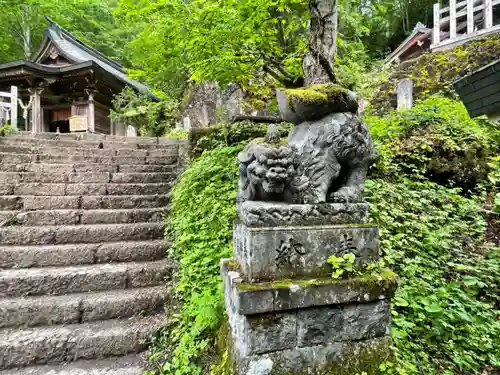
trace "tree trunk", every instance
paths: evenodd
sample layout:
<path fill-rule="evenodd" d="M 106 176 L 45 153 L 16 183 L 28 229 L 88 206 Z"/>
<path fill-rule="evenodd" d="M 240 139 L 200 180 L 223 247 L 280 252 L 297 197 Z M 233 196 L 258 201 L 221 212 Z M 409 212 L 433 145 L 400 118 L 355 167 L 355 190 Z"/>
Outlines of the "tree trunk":
<path fill-rule="evenodd" d="M 320 83 L 327 83 L 336 81 L 333 67 L 333 63 L 336 52 L 336 40 L 338 12 L 338 0 L 309 0 L 309 8 L 311 16 L 310 27 L 309 53 L 303 58 L 303 68 L 305 79 L 305 85 Z"/>

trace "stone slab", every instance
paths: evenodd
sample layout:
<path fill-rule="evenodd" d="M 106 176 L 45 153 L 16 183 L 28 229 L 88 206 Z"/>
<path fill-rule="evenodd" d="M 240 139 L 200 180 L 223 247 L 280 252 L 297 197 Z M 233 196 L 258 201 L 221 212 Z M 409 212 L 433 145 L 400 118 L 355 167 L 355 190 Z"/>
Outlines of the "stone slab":
<path fill-rule="evenodd" d="M 154 222 L 150 223 L 110 224 L 76 225 L 56 226 L 36 226 L 32 227 L 24 226 L 10 226 L 3 228 L 0 232 L 0 243 L 7 245 L 17 246 L 22 245 L 45 245 L 60 244 L 83 243 L 92 243 L 122 241 L 135 241 L 159 239 L 163 237 L 164 225 L 162 222 Z"/>
<path fill-rule="evenodd" d="M 243 276 L 249 282 L 256 282 L 301 277 L 322 277 L 330 275 L 331 267 L 326 260 L 332 255 L 342 256 L 347 253 L 353 253 L 356 257 L 355 266 L 376 262 L 379 258 L 379 238 L 378 227 L 366 224 L 309 226 L 263 227 L 249 227 L 236 221 L 233 228 L 234 252 L 236 261 L 240 264 Z"/>
<path fill-rule="evenodd" d="M 0 331 L 0 369 L 12 368 L 37 364 L 58 363 L 73 361 L 79 359 L 99 359 L 107 357 L 124 355 L 130 353 L 142 352 L 147 346 L 148 340 L 164 323 L 164 316 L 158 315 L 144 319 L 138 317 L 62 326 L 31 328 L 21 330 L 17 329 L 8 329 Z"/>
<path fill-rule="evenodd" d="M 108 242 L 103 243 L 85 244 L 49 245 L 41 246 L 0 246 L 0 267 L 5 269 L 12 268 L 52 267 L 100 263 L 157 261 L 163 258 L 169 246 L 164 240 L 159 240 L 151 241 L 148 240 L 144 241 Z"/>
<path fill-rule="evenodd" d="M 170 196 L 167 194 L 163 195 L 151 195 L 147 196 L 137 195 L 107 196 L 85 196 L 81 197 L 81 208 L 86 210 L 91 209 L 122 209 L 145 208 L 154 208 L 166 206 L 169 202 Z M 2 203 L 1 196 L 0 198 L 0 206 Z M 71 198 L 69 197 L 59 197 L 62 198 Z"/>
<path fill-rule="evenodd" d="M 248 356 L 235 354 L 232 361 L 235 371 L 235 375 L 301 375 L 305 374 L 326 375 L 365 374 L 374 375 L 380 374 L 379 365 L 387 360 L 391 360 L 393 355 L 391 347 L 392 342 L 390 337 L 381 337 L 355 342 L 337 342 L 332 344 L 290 349 L 259 355 Z"/>
<path fill-rule="evenodd" d="M 12 269 L 0 271 L 0 297 L 14 297 L 44 295 L 59 295 L 69 293 L 77 293 L 91 291 L 99 291 L 115 289 L 124 289 L 128 287 L 137 287 L 156 286 L 162 284 L 163 280 L 169 273 L 169 267 L 163 260 L 154 262 L 88 265 L 59 268 L 52 267 L 16 270 Z"/>
<path fill-rule="evenodd" d="M 13 369 L 0 371 L 0 375 L 143 375 L 146 368 L 146 361 L 139 355 L 127 355 L 129 356 L 118 357 L 102 360 L 84 360 L 58 365 L 47 365 L 33 366 L 17 369 Z"/>
<path fill-rule="evenodd" d="M 350 204 L 340 203 L 310 204 L 289 204 L 273 202 L 266 202 L 246 201 L 237 205 L 238 216 L 241 222 L 247 226 L 252 227 L 297 226 L 306 225 L 304 226 L 339 224 L 365 224 L 368 222 L 369 210 L 369 203 L 363 203 Z"/>
<path fill-rule="evenodd" d="M 252 315 L 273 312 L 280 312 L 288 310 L 341 304 L 362 303 L 388 299 L 394 295 L 398 282 L 396 275 L 389 270 L 384 270 L 376 275 L 369 275 L 341 280 L 336 280 L 329 278 L 325 278 L 298 280 L 285 280 L 274 283 L 268 282 L 251 284 L 245 283 L 238 269 L 234 269 L 236 262 L 231 259 L 224 259 L 221 263 L 221 270 L 224 281 L 226 298 L 238 313 L 242 315 Z"/>

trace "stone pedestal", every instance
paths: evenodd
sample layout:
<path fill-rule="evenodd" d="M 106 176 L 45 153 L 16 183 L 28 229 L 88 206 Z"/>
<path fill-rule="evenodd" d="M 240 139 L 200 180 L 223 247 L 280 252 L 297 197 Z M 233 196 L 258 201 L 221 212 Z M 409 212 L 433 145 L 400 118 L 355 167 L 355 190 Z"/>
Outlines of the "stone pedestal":
<path fill-rule="evenodd" d="M 229 318 L 231 356 L 237 375 L 292 375 L 315 374 L 324 375 L 360 373 L 376 374 L 379 364 L 391 357 L 390 327 L 391 323 L 390 299 L 397 288 L 397 278 L 390 270 L 383 270 L 376 273 L 367 273 L 338 280 L 331 278 L 331 267 L 327 262 L 330 255 L 356 254 L 356 268 L 375 262 L 379 259 L 379 242 L 378 227 L 367 224 L 368 204 L 346 204 L 296 205 L 278 203 L 246 202 L 238 206 L 239 219 L 234 226 L 234 259 L 222 260 L 221 270 L 224 281 L 226 310 Z"/>

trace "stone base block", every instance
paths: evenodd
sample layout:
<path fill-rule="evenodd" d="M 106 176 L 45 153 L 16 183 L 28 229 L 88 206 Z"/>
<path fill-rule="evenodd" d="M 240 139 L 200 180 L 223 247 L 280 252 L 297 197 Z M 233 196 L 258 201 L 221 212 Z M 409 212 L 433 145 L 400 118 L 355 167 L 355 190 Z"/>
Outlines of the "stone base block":
<path fill-rule="evenodd" d="M 250 284 L 243 280 L 238 264 L 232 259 L 223 259 L 221 263 L 221 271 L 224 281 L 226 304 L 242 315 L 253 315 L 297 309 L 335 305 L 373 302 L 379 300 L 389 299 L 394 295 L 398 282 L 397 277 L 391 270 L 383 270 L 378 274 L 352 278 L 344 280 L 336 280 L 329 277 L 324 278 L 285 280 Z"/>
<path fill-rule="evenodd" d="M 378 338 L 354 342 L 338 342 L 326 345 L 290 349 L 259 355 L 244 356 L 234 353 L 232 359 L 232 364 L 236 375 L 335 375 L 356 375 L 364 373 L 371 375 L 380 375 L 379 364 L 392 359 L 391 338 L 387 336 Z"/>
<path fill-rule="evenodd" d="M 361 296 L 356 284 L 334 282 L 322 285 L 294 283 L 289 286 L 277 286 L 274 290 L 266 284 L 252 284 L 252 289 L 245 291 L 246 285 L 242 283 L 239 273 L 228 268 L 229 261 L 225 261 L 222 266 L 225 291 L 225 301 L 234 347 L 238 356 L 245 357 L 288 350 L 295 350 L 321 345 L 325 346 L 388 336 L 391 323 L 391 313 L 389 299 L 395 288 L 395 277 L 378 283 L 374 280 L 365 283 L 365 292 Z"/>
<path fill-rule="evenodd" d="M 275 202 L 247 201 L 238 204 L 238 216 L 242 223 L 250 227 L 295 226 L 328 225 L 342 224 L 367 224 L 369 215 L 369 203 L 333 203 L 311 204 L 290 204 Z"/>
<path fill-rule="evenodd" d="M 247 281 L 254 282 L 302 277 L 325 277 L 330 273 L 331 267 L 326 260 L 332 255 L 342 256 L 347 253 L 353 253 L 356 257 L 356 266 L 376 262 L 379 258 L 379 235 L 377 226 L 365 224 L 339 225 L 304 226 L 268 227 L 250 227 L 240 222 L 235 222 L 233 232 L 235 258 L 241 266 L 242 273 Z"/>

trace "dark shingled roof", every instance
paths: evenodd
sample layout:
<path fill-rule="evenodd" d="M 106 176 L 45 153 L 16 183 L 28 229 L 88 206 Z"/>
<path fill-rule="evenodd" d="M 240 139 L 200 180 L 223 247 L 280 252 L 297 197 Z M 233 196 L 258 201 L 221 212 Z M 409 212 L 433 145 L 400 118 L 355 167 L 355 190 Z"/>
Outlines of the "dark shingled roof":
<path fill-rule="evenodd" d="M 140 83 L 134 80 L 129 79 L 122 65 L 116 62 L 111 60 L 95 49 L 87 45 L 75 37 L 69 32 L 64 29 L 49 17 L 45 17 L 49 21 L 49 25 L 44 32 L 45 37 L 38 51 L 32 56 L 31 61 L 40 65 L 44 58 L 47 50 L 52 46 L 56 49 L 59 54 L 64 57 L 73 64 L 77 64 L 89 61 L 93 62 L 108 72 L 127 85 L 142 93 L 149 95 L 152 99 L 158 99 L 147 86 Z"/>
<path fill-rule="evenodd" d="M 500 60 L 497 60 L 454 82 L 454 86 L 459 95 L 466 107 L 471 117 L 476 117 L 482 115 L 500 114 Z"/>

